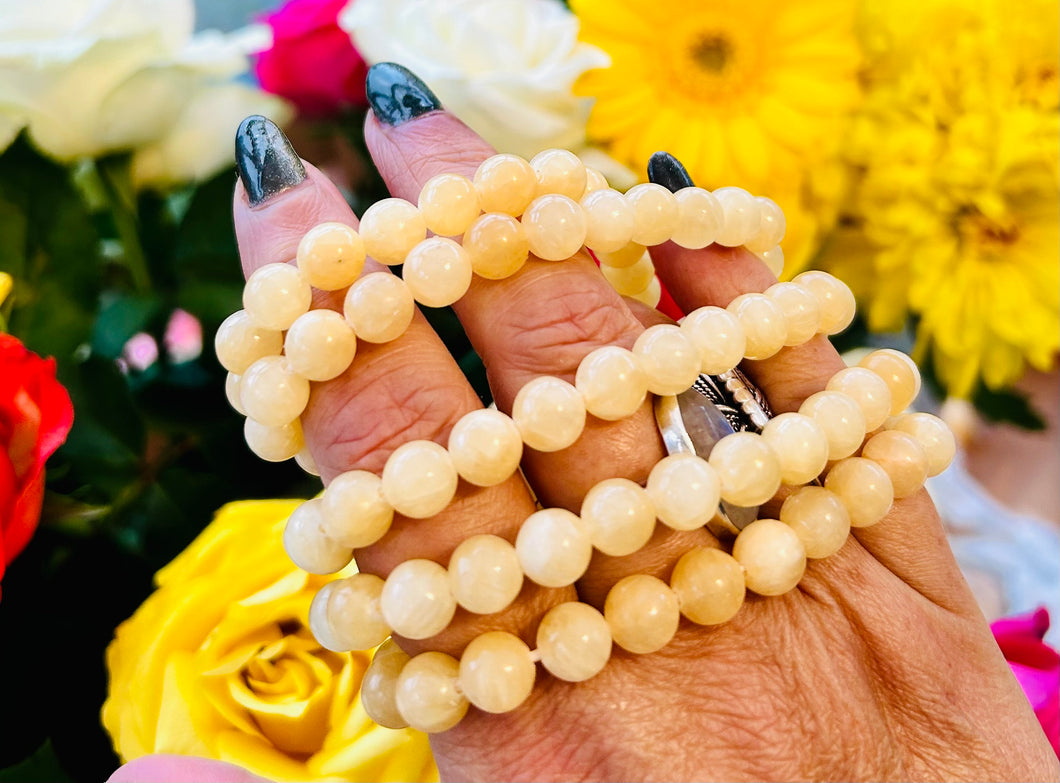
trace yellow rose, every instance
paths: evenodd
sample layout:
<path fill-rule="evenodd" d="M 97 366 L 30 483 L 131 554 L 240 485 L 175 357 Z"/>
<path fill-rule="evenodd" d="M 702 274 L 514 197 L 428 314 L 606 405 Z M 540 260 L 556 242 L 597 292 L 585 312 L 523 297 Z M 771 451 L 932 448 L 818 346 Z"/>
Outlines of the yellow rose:
<path fill-rule="evenodd" d="M 282 528 L 300 500 L 241 501 L 224 506 L 200 536 L 156 576 L 158 588 L 118 630 L 105 656 L 111 680 L 101 719 L 124 761 L 154 752 L 192 755 L 230 762 L 275 781 L 438 780 L 426 735 L 410 730 L 392 730 L 375 725 L 362 708 L 358 688 L 371 654 L 359 652 L 336 654 L 318 645 L 308 628 L 308 612 L 313 595 L 328 579 L 296 569 L 282 548 Z"/>

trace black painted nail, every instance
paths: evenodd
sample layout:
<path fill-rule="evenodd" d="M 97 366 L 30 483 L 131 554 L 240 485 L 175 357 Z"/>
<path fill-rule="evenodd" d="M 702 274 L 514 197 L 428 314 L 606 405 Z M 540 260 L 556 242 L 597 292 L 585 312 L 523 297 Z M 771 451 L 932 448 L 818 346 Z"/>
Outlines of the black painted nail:
<path fill-rule="evenodd" d="M 302 162 L 284 133 L 271 120 L 259 115 L 252 115 L 243 120 L 236 133 L 235 146 L 235 155 L 238 173 L 246 191 L 251 206 L 256 206 L 276 195 L 302 182 L 307 176 Z"/>
<path fill-rule="evenodd" d="M 392 126 L 396 126 L 422 115 L 442 108 L 440 101 L 421 79 L 406 68 L 395 63 L 383 62 L 374 65 L 368 70 L 366 80 L 366 94 L 373 110 L 380 121 Z"/>
<path fill-rule="evenodd" d="M 648 177 L 651 182 L 661 185 L 673 192 L 694 185 L 683 165 L 671 154 L 661 151 L 653 154 L 650 159 L 647 168 Z"/>

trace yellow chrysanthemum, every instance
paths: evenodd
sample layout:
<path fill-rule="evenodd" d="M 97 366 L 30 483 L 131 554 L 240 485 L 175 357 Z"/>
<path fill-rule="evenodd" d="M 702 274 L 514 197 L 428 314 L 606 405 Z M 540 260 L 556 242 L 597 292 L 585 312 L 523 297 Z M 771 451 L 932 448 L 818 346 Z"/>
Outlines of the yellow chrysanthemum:
<path fill-rule="evenodd" d="M 683 163 L 696 183 L 709 188 L 733 184 L 777 200 L 788 216 L 788 235 L 783 243 L 789 274 L 803 266 L 824 231 L 831 227 L 844 182 L 837 152 L 849 114 L 856 104 L 858 52 L 851 1 L 823 0 L 760 3 L 726 0 L 571 0 L 570 5 L 581 21 L 581 39 L 605 50 L 613 61 L 609 68 L 590 71 L 581 77 L 575 89 L 596 99 L 588 124 L 589 138 L 636 171 L 643 172 L 652 153 L 666 149 Z"/>
<path fill-rule="evenodd" d="M 843 218 L 844 229 L 826 251 L 821 262 L 847 281 L 867 306 L 869 328 L 878 331 L 900 330 L 910 312 L 917 317 L 917 357 L 931 355 L 937 374 L 952 395 L 968 396 L 980 377 L 989 388 L 1002 388 L 1019 378 L 1026 362 L 1047 370 L 1060 346 L 1060 243 L 1057 163 L 1060 159 L 1057 74 L 1060 63 L 1060 13 L 1055 2 L 1021 3 L 904 0 L 885 4 L 867 3 L 861 31 L 868 55 L 865 101 L 847 155 L 860 174 Z"/>

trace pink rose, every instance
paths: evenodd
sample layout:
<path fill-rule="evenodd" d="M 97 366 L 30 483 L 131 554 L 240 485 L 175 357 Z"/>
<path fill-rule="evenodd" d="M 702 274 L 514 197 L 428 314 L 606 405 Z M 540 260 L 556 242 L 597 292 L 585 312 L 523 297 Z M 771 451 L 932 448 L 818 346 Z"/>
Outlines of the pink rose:
<path fill-rule="evenodd" d="M 992 631 L 1013 672 L 1020 683 L 1055 751 L 1060 757 L 1060 654 L 1042 641 L 1045 633 L 1049 627 L 1049 614 L 1043 607 L 1034 612 L 999 620 L 991 624 Z"/>
<path fill-rule="evenodd" d="M 348 35 L 336 24 L 339 13 L 350 0 L 290 0 L 263 20 L 273 29 L 273 47 L 256 57 L 255 72 L 263 89 L 292 101 L 304 116 L 332 116 L 347 107 L 367 105 L 364 85 L 367 67 Z"/>

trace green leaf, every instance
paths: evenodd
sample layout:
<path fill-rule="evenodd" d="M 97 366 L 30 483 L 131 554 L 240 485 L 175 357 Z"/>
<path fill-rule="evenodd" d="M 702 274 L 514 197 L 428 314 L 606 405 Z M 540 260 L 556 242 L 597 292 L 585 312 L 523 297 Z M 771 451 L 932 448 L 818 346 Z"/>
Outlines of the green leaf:
<path fill-rule="evenodd" d="M 972 398 L 973 405 L 987 420 L 997 423 L 1007 423 L 1031 431 L 1043 431 L 1047 426 L 1045 419 L 1033 406 L 1027 396 L 1017 390 L 991 390 L 980 383 Z"/>
<path fill-rule="evenodd" d="M 4 769 L 0 770 L 0 783 L 64 783 L 76 780 L 65 772 L 60 763 L 50 740 L 46 740 L 33 754 L 19 763 Z"/>
<path fill-rule="evenodd" d="M 125 343 L 136 333 L 148 330 L 152 320 L 162 311 L 162 304 L 158 297 L 153 295 L 138 296 L 118 294 L 104 298 L 104 303 L 93 327 L 91 345 L 93 353 L 107 358 L 114 359 L 121 355 Z"/>

